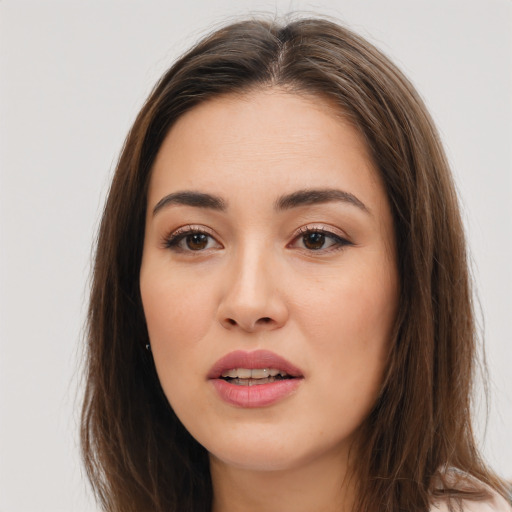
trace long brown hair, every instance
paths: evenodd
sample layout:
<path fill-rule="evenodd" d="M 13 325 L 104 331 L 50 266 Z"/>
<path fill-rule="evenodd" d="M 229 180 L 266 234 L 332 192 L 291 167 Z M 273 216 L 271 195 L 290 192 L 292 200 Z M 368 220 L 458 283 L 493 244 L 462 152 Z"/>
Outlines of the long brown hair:
<path fill-rule="evenodd" d="M 153 161 L 170 127 L 183 113 L 216 96 L 278 86 L 297 94 L 307 93 L 338 107 L 340 114 L 351 121 L 365 138 L 386 189 L 393 213 L 400 281 L 400 299 L 395 338 L 381 395 L 361 429 L 364 439 L 357 463 L 358 511 L 426 511 L 435 492 L 459 494 L 445 482 L 442 491 L 433 490 L 434 479 L 443 477 L 442 468 L 457 467 L 503 493 L 501 483 L 484 467 L 475 445 L 470 418 L 472 380 L 475 361 L 475 332 L 464 236 L 457 200 L 448 165 L 433 122 L 417 92 L 399 70 L 371 44 L 340 25 L 320 19 L 299 19 L 284 25 L 272 21 L 250 20 L 228 25 L 205 38 L 172 66 L 153 90 L 134 123 L 123 148 L 104 211 L 97 244 L 88 321 L 86 386 L 81 429 L 83 456 L 89 478 L 105 510 L 112 512 L 175 511 L 210 511 L 212 494 L 207 453 L 181 425 L 161 390 L 150 353 L 144 349 L 148 338 L 138 285 L 143 243 L 147 188 Z"/>

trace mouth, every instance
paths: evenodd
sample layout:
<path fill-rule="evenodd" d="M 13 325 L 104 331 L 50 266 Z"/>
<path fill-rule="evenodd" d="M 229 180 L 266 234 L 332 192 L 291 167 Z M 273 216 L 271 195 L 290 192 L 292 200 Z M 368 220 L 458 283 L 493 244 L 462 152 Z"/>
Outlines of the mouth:
<path fill-rule="evenodd" d="M 242 368 L 237 368 L 222 372 L 220 378 L 233 385 L 246 386 L 261 385 L 288 379 L 297 378 L 289 375 L 283 370 L 281 370 L 274 368 L 258 368 L 254 369 Z"/>
<path fill-rule="evenodd" d="M 302 371 L 284 358 L 272 352 L 265 350 L 251 351 L 253 352 L 237 351 L 231 352 L 217 361 L 211 369 L 208 375 L 208 379 L 214 379 L 235 380 L 246 381 L 245 380 L 258 382 L 268 379 L 280 380 L 298 378 L 303 378 Z M 247 385 L 244 382 L 239 385 Z"/>
<path fill-rule="evenodd" d="M 208 377 L 221 398 L 229 404 L 237 407 L 250 408 L 269 406 L 294 393 L 300 386 L 304 378 L 302 371 L 284 358 L 267 350 L 259 350 L 254 352 L 236 351 L 228 354 L 215 363 L 209 373 Z"/>

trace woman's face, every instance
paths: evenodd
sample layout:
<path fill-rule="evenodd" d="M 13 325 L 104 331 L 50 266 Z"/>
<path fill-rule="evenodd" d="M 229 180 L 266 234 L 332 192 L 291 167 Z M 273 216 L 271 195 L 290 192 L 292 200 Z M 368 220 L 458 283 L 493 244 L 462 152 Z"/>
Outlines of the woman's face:
<path fill-rule="evenodd" d="M 273 89 L 240 96 L 227 96 L 207 101 L 182 116 L 167 135 L 154 164 L 148 194 L 148 208 L 140 282 L 143 305 L 158 376 L 170 404 L 188 431 L 206 448 L 217 463 L 258 470 L 288 469 L 326 457 L 344 457 L 380 391 L 396 313 L 398 284 L 391 213 L 386 195 L 361 136 L 350 124 L 334 114 L 327 101 L 311 96 L 300 96 Z"/>

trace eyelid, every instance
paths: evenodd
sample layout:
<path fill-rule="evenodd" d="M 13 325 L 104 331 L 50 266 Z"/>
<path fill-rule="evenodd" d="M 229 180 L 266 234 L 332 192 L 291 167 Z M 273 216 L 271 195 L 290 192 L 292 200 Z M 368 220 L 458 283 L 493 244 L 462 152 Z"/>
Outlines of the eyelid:
<path fill-rule="evenodd" d="M 342 230 L 333 226 L 319 223 L 315 223 L 302 226 L 297 229 L 290 235 L 291 240 L 286 247 L 300 249 L 308 253 L 312 253 L 323 254 L 337 250 L 353 244 Z M 224 248 L 214 231 L 207 227 L 202 225 L 196 225 L 188 224 L 177 228 L 165 235 L 162 239 L 162 247 L 165 249 L 170 249 L 177 252 L 200 254 L 212 249 Z M 332 244 L 325 248 L 315 249 L 302 248 L 294 246 L 301 237 L 311 233 L 321 233 L 331 240 Z M 203 234 L 211 238 L 218 246 L 196 250 L 180 247 L 180 244 L 186 237 L 195 234 Z"/>
<path fill-rule="evenodd" d="M 177 245 L 185 238 L 190 235 L 197 234 L 203 234 L 208 236 L 214 240 L 222 248 L 222 246 L 213 230 L 202 225 L 197 225 L 187 224 L 171 231 L 162 237 L 162 245 L 164 249 L 170 249 L 186 253 L 200 253 L 206 251 L 207 249 L 195 251 L 188 249 L 183 249 Z"/>
<path fill-rule="evenodd" d="M 324 249 L 315 250 L 304 248 L 303 250 L 309 253 L 315 253 L 320 254 L 338 250 L 348 246 L 355 245 L 350 240 L 347 234 L 340 229 L 333 226 L 320 223 L 315 223 L 302 226 L 296 230 L 291 236 L 292 240 L 287 246 L 289 248 L 293 248 L 293 245 L 303 236 L 309 233 L 321 233 L 334 240 L 334 244 Z"/>
<path fill-rule="evenodd" d="M 341 229 L 331 225 L 323 223 L 311 223 L 305 225 L 298 228 L 292 233 L 291 238 L 295 238 L 304 234 L 312 232 L 320 232 L 325 234 L 330 235 L 349 241 L 348 235 Z"/>
<path fill-rule="evenodd" d="M 296 231 L 296 235 L 307 233 L 313 231 L 317 231 L 322 232 L 326 234 L 331 234 L 340 238 L 348 238 L 348 235 L 341 229 L 336 227 L 329 224 L 321 223 L 312 223 L 299 227 Z"/>

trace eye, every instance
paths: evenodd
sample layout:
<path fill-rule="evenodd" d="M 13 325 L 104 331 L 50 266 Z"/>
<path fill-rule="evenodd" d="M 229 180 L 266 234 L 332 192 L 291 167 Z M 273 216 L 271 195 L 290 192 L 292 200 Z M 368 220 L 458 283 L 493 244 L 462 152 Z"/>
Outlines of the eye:
<path fill-rule="evenodd" d="M 295 237 L 290 246 L 308 251 L 328 252 L 333 250 L 340 249 L 345 246 L 352 245 L 348 240 L 330 230 L 323 227 L 313 227 L 305 226 L 299 230 L 299 235 Z"/>
<path fill-rule="evenodd" d="M 203 229 L 190 226 L 186 226 L 173 232 L 164 239 L 164 246 L 169 249 L 176 251 L 189 252 L 199 252 L 211 249 L 218 249 L 223 247 L 210 233 Z"/>

